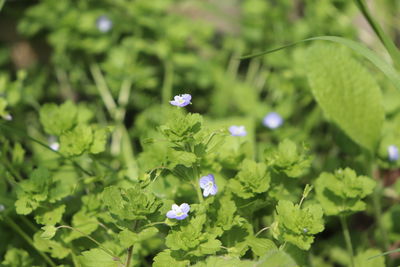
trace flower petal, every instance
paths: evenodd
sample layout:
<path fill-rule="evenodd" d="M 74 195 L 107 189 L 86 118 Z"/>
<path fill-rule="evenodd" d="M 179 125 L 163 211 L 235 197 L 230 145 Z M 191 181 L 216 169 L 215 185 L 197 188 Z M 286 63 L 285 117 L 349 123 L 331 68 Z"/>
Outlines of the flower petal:
<path fill-rule="evenodd" d="M 188 214 L 186 213 L 184 213 L 180 216 L 178 216 L 174 219 L 181 220 L 182 220 L 186 218 L 187 216 L 188 218 Z"/>
<path fill-rule="evenodd" d="M 167 212 L 166 216 L 171 219 L 177 218 L 176 217 L 176 213 L 172 210 L 171 210 Z"/>
<path fill-rule="evenodd" d="M 205 188 L 209 182 L 213 182 L 214 184 L 214 176 L 211 174 L 206 175 L 208 176 L 204 176 L 200 178 L 199 183 L 201 188 L 204 189 L 205 189 Z"/>
<path fill-rule="evenodd" d="M 190 205 L 186 203 L 184 203 L 180 205 L 180 208 L 183 213 L 188 213 L 190 210 Z"/>

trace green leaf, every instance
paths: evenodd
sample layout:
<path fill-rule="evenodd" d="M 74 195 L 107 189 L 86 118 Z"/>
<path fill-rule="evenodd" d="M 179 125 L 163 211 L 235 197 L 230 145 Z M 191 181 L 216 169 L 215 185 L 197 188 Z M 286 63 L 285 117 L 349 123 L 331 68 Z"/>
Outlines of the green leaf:
<path fill-rule="evenodd" d="M 157 228 L 155 227 L 148 227 L 150 228 L 146 228 L 140 232 L 139 233 L 135 233 L 127 229 L 125 229 L 118 234 L 118 237 L 122 246 L 124 247 L 128 247 L 136 244 L 137 243 L 145 241 L 154 236 L 159 232 Z"/>
<path fill-rule="evenodd" d="M 61 244 L 53 240 L 45 239 L 41 237 L 41 234 L 43 234 L 39 232 L 34 235 L 33 239 L 33 243 L 36 249 L 40 251 L 46 252 L 50 253 L 52 257 L 59 259 L 61 259 L 65 258 L 69 255 L 70 251 L 71 250 L 65 247 Z"/>
<path fill-rule="evenodd" d="M 255 266 L 260 267 L 276 267 L 280 266 L 289 267 L 297 267 L 299 266 L 288 254 L 281 250 L 271 250 L 266 255 L 259 259 L 259 260 Z"/>
<path fill-rule="evenodd" d="M 52 104 L 46 104 L 41 107 L 39 115 L 40 115 L 40 121 L 43 126 L 46 133 L 53 135 L 59 136 L 66 131 L 71 129 L 76 123 L 77 113 L 77 108 L 72 102 L 68 101 L 59 106 L 55 104 L 51 103 Z"/>
<path fill-rule="evenodd" d="M 275 171 L 285 173 L 289 177 L 293 178 L 297 178 L 305 174 L 309 169 L 311 165 L 311 158 L 307 155 L 307 151 L 304 147 L 300 148 L 293 142 L 288 139 L 286 139 L 279 143 L 278 149 L 275 151 L 268 151 L 266 155 L 267 165 L 272 166 Z"/>
<path fill-rule="evenodd" d="M 46 239 L 50 239 L 54 237 L 56 233 L 57 229 L 55 226 L 51 225 L 47 225 L 41 228 L 41 229 L 45 231 L 40 235 L 41 238 Z"/>
<path fill-rule="evenodd" d="M 254 236 L 250 236 L 252 237 L 247 238 L 247 242 L 249 246 L 250 246 L 253 252 L 256 256 L 263 256 L 268 252 L 271 250 L 276 250 L 277 248 L 275 244 L 272 240 L 264 238 L 258 238 Z"/>
<path fill-rule="evenodd" d="M 369 259 L 372 257 L 376 255 L 381 253 L 381 251 L 377 249 L 367 249 L 367 250 L 360 253 L 356 255 L 354 259 L 355 265 L 355 267 L 385 267 L 385 258 L 383 257 L 378 257 L 373 259 Z"/>
<path fill-rule="evenodd" d="M 271 179 L 267 170 L 267 166 L 263 163 L 258 163 L 249 159 L 245 159 L 242 163 L 239 172 L 234 179 L 230 179 L 230 188 L 232 189 L 233 193 L 244 199 L 250 198 L 254 196 L 259 193 L 262 193 L 267 191 L 270 185 L 269 184 Z"/>
<path fill-rule="evenodd" d="M 127 189 L 127 190 L 113 186 L 105 188 L 103 192 L 103 203 L 108 209 L 111 213 L 116 215 L 122 220 L 128 220 L 143 219 L 147 216 L 154 213 L 158 210 L 161 205 L 161 201 L 156 198 L 153 194 L 148 192 L 143 189 L 136 183 L 134 186 Z"/>
<path fill-rule="evenodd" d="M 70 156 L 80 155 L 84 152 L 90 149 L 94 137 L 92 127 L 85 125 L 79 125 L 72 130 L 64 133 L 60 138 L 60 152 Z"/>
<path fill-rule="evenodd" d="M 161 132 L 172 142 L 178 142 L 187 140 L 194 137 L 192 136 L 200 131 L 203 122 L 201 114 L 182 114 L 182 112 L 177 111 L 170 114 L 169 115 L 170 120 L 164 125 L 160 127 Z"/>
<path fill-rule="evenodd" d="M 60 222 L 65 211 L 66 206 L 65 205 L 61 205 L 57 207 L 49 211 L 50 210 L 39 209 L 36 213 L 35 219 L 38 224 L 49 225 L 54 225 L 59 222 Z"/>
<path fill-rule="evenodd" d="M 237 258 L 226 256 L 210 256 L 203 262 L 199 262 L 193 265 L 190 266 L 195 267 L 253 267 L 255 266 L 255 262 L 247 260 L 243 260 L 243 261 Z"/>
<path fill-rule="evenodd" d="M 96 217 L 82 210 L 76 213 L 75 213 L 73 217 L 72 218 L 72 225 L 75 229 L 79 229 L 79 230 L 87 235 L 89 235 L 95 231 L 99 226 L 99 223 Z M 67 235 L 64 237 L 64 241 L 67 242 L 71 242 L 71 241 L 79 238 L 85 236 L 80 233 L 76 231 L 69 231 Z"/>
<path fill-rule="evenodd" d="M 0 265 L 3 267 L 32 267 L 33 259 L 25 250 L 16 248 L 11 248 L 9 249 L 8 249 L 4 256 L 4 260 L 2 261 Z"/>
<path fill-rule="evenodd" d="M 120 266 L 120 262 L 115 259 L 102 250 L 97 248 L 95 248 L 90 250 L 82 252 L 82 256 L 79 256 L 78 259 L 82 267 L 116 267 Z"/>
<path fill-rule="evenodd" d="M 172 168 L 179 164 L 181 164 L 187 167 L 192 167 L 193 163 L 195 163 L 197 158 L 195 154 L 190 152 L 173 150 L 171 149 L 169 152 L 168 159 L 169 157 L 169 161 L 171 161 L 170 166 Z"/>
<path fill-rule="evenodd" d="M 52 179 L 48 170 L 44 168 L 38 168 L 33 171 L 30 175 L 29 179 L 23 181 L 18 184 L 17 195 L 18 199 L 15 203 L 17 213 L 20 214 L 26 215 L 30 213 L 39 207 L 39 204 L 47 199 L 50 186 Z"/>
<path fill-rule="evenodd" d="M 364 210 L 366 208 L 366 204 L 362 200 L 363 198 L 372 193 L 377 183 L 371 178 L 364 176 L 359 176 L 350 168 L 336 170 L 335 174 L 323 172 L 317 179 L 315 183 L 316 197 L 322 206 L 327 215 L 345 215 Z"/>
<path fill-rule="evenodd" d="M 308 79 L 311 86 L 312 92 L 315 98 L 327 117 L 339 126 L 350 138 L 363 147 L 372 151 L 376 148 L 381 134 L 381 130 L 384 119 L 384 113 L 382 97 L 379 86 L 369 72 L 365 68 L 342 49 L 338 49 L 338 47 L 332 45 L 330 46 L 314 46 L 309 49 L 307 56 Z"/>
<path fill-rule="evenodd" d="M 280 200 L 276 208 L 277 212 L 276 219 L 271 229 L 274 237 L 279 240 L 291 243 L 301 249 L 306 250 L 310 249 L 310 247 L 314 240 L 314 235 L 324 230 L 323 213 L 321 206 L 314 204 L 302 208 L 298 205 L 286 200 Z"/>
<path fill-rule="evenodd" d="M 182 267 L 187 267 L 190 262 L 191 261 L 185 260 L 178 260 L 171 256 L 171 250 L 168 250 L 168 249 L 159 253 L 154 257 L 153 267 L 163 267 L 167 266 Z"/>
<path fill-rule="evenodd" d="M 106 146 L 109 135 L 109 134 L 111 131 L 111 129 L 109 128 L 97 128 L 99 129 L 94 129 L 93 136 L 93 140 L 90 146 L 90 153 L 96 154 L 104 151 Z"/>

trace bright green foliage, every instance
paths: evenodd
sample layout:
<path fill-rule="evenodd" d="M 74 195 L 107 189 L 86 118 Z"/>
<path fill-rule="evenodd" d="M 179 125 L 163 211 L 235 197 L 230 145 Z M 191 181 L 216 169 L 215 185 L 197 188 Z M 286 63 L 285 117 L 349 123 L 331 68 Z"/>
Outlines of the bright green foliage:
<path fill-rule="evenodd" d="M 42 168 L 38 168 L 31 173 L 29 179 L 23 181 L 18 184 L 18 188 L 17 195 L 18 199 L 15 203 L 17 213 L 26 215 L 30 213 L 39 207 L 40 203 L 45 201 L 49 198 L 50 186 L 52 182 L 52 178 L 50 172 L 46 169 Z"/>
<path fill-rule="evenodd" d="M 262 193 L 267 191 L 269 187 L 270 179 L 271 179 L 267 170 L 267 166 L 263 163 L 258 163 L 249 159 L 245 159 L 242 163 L 239 172 L 234 179 L 230 179 L 230 186 L 233 192 L 240 197 L 246 199 L 254 196 L 257 194 Z"/>
<path fill-rule="evenodd" d="M 135 233 L 127 229 L 125 229 L 118 234 L 118 237 L 123 247 L 129 247 L 136 244 L 144 241 L 154 236 L 159 232 L 157 228 L 153 227 L 150 227 L 145 229 L 138 233 Z"/>
<path fill-rule="evenodd" d="M 70 254 L 70 249 L 67 248 L 62 244 L 53 240 L 48 239 L 48 236 L 44 236 L 46 237 L 44 238 L 40 236 L 44 233 L 42 232 L 37 232 L 33 237 L 33 243 L 36 249 L 41 250 L 39 251 L 50 253 L 51 256 L 58 259 L 62 259 L 66 257 Z"/>
<path fill-rule="evenodd" d="M 335 174 L 323 172 L 315 182 L 316 196 L 318 200 L 321 204 L 324 210 L 326 215 L 344 215 L 360 211 L 365 210 L 366 206 L 365 202 L 362 199 L 373 192 L 376 182 L 370 178 L 365 176 L 359 176 L 350 168 L 336 170 Z"/>
<path fill-rule="evenodd" d="M 41 107 L 40 112 L 40 121 L 43 126 L 45 131 L 49 134 L 59 136 L 68 130 L 70 130 L 77 122 L 77 117 L 78 109 L 72 102 L 68 101 L 59 106 L 55 104 L 46 104 Z"/>
<path fill-rule="evenodd" d="M 281 250 L 271 250 L 264 256 L 260 258 L 258 262 L 255 266 L 264 267 L 271 267 L 282 266 L 293 267 L 297 267 L 299 266 L 288 254 Z"/>
<path fill-rule="evenodd" d="M 82 266 L 83 267 L 97 267 L 101 266 L 108 267 L 119 267 L 120 263 L 101 249 L 96 248 L 86 251 L 84 251 L 81 256 L 78 257 L 79 261 Z"/>
<path fill-rule="evenodd" d="M 170 167 L 175 167 L 178 163 L 187 167 L 191 167 L 193 163 L 195 163 L 197 158 L 195 154 L 190 152 L 173 150 L 174 149 L 171 149 L 169 150 L 168 159 L 171 163 L 170 162 Z"/>
<path fill-rule="evenodd" d="M 217 216 L 216 225 L 220 226 L 223 230 L 228 230 L 232 228 L 237 222 L 239 216 L 235 216 L 235 214 L 237 209 L 235 203 L 232 199 L 232 198 L 231 194 L 225 194 L 220 198 L 219 199 L 219 205 L 217 209 Z"/>
<path fill-rule="evenodd" d="M 197 264 L 190 266 L 197 267 L 209 267 L 213 266 L 217 267 L 234 267 L 232 266 L 239 267 L 248 267 L 259 266 L 254 264 L 256 264 L 256 263 L 252 261 L 241 260 L 237 258 L 224 256 L 209 256 L 206 261 L 202 262 L 198 262 Z"/>
<path fill-rule="evenodd" d="M 0 266 L 5 267 L 32 267 L 32 263 L 33 261 L 31 257 L 25 250 L 16 248 L 9 248 L 4 256 L 4 261 L 0 262 Z"/>
<path fill-rule="evenodd" d="M 187 255 L 200 256 L 214 254 L 221 249 L 221 242 L 215 238 L 218 234 L 212 233 L 203 232 L 203 226 L 206 221 L 206 217 L 204 213 L 203 215 L 199 215 L 191 219 L 189 223 L 183 226 L 181 226 L 179 230 L 174 230 L 169 233 L 166 239 L 166 246 L 175 252 L 180 250 L 185 251 L 189 254 Z"/>
<path fill-rule="evenodd" d="M 54 225 L 59 222 L 60 222 L 65 211 L 65 205 L 61 205 L 49 211 L 42 209 L 38 208 L 37 214 L 35 217 L 35 219 L 38 224 L 49 225 Z"/>
<path fill-rule="evenodd" d="M 190 262 L 187 260 L 177 260 L 173 257 L 171 256 L 172 252 L 172 251 L 167 249 L 157 254 L 154 259 L 153 267 L 163 267 L 167 266 L 182 267 L 187 267 Z"/>
<path fill-rule="evenodd" d="M 198 133 L 200 130 L 203 122 L 202 117 L 198 114 L 193 114 L 189 113 L 185 115 L 178 111 L 170 114 L 170 120 L 164 125 L 159 128 L 163 134 L 169 141 L 174 142 L 178 142 L 187 141 L 192 139 L 194 134 Z"/>
<path fill-rule="evenodd" d="M 355 256 L 355 267 L 386 267 L 385 262 L 385 258 L 383 257 L 377 257 L 373 259 L 368 259 L 374 256 L 378 255 L 382 253 L 380 250 L 371 248 L 364 251 L 360 253 Z"/>
<path fill-rule="evenodd" d="M 97 218 L 88 212 L 82 210 L 76 213 L 75 213 L 73 217 L 72 218 L 72 227 L 73 227 L 88 235 L 92 233 L 99 227 L 99 223 Z M 82 237 L 82 233 L 75 231 L 70 231 L 66 237 L 63 239 L 67 242 L 71 242 L 71 241 L 76 239 Z"/>
<path fill-rule="evenodd" d="M 277 150 L 267 153 L 266 158 L 268 165 L 272 166 L 276 171 L 285 173 L 288 177 L 295 178 L 299 177 L 305 174 L 308 170 L 311 164 L 311 157 L 306 154 L 307 151 L 304 147 L 300 148 L 292 141 L 288 139 L 284 139 L 279 145 Z"/>
<path fill-rule="evenodd" d="M 55 226 L 51 225 L 47 225 L 43 227 L 41 227 L 43 228 L 41 229 L 45 231 L 40 235 L 41 238 L 46 239 L 50 239 L 54 237 L 56 233 L 57 229 Z"/>
<path fill-rule="evenodd" d="M 355 60 L 344 50 L 337 46 L 332 45 L 328 46 L 316 45 L 309 50 L 307 58 L 308 77 L 314 97 L 328 118 L 338 125 L 347 135 L 360 145 L 372 151 L 376 148 L 379 140 L 384 119 L 384 112 L 381 92 L 379 87 L 371 74 L 359 63 Z"/>
<path fill-rule="evenodd" d="M 277 213 L 276 219 L 272 228 L 274 237 L 280 240 L 291 243 L 303 250 L 308 250 L 313 242 L 314 240 L 314 235 L 324 230 L 323 213 L 321 206 L 314 204 L 302 208 L 298 205 L 286 200 L 283 200 L 278 202 L 276 209 Z"/>
<path fill-rule="evenodd" d="M 272 240 L 264 238 L 258 238 L 254 236 L 252 236 L 247 239 L 248 246 L 249 245 L 250 246 L 252 250 L 255 255 L 260 257 L 263 256 L 272 250 L 276 250 L 277 248 L 275 244 Z"/>
<path fill-rule="evenodd" d="M 105 128 L 95 128 L 91 126 L 80 124 L 70 131 L 65 132 L 60 138 L 60 152 L 64 153 L 70 156 L 76 156 L 81 154 L 85 152 L 96 154 L 104 151 L 109 131 Z"/>
<path fill-rule="evenodd" d="M 151 193 L 147 192 L 141 188 L 137 183 L 136 185 L 131 187 L 127 189 L 120 188 L 116 186 L 106 187 L 103 192 L 103 203 L 108 209 L 109 213 L 116 215 L 119 219 L 124 220 L 128 220 L 145 219 L 147 215 L 155 213 L 161 205 L 161 202 Z"/>

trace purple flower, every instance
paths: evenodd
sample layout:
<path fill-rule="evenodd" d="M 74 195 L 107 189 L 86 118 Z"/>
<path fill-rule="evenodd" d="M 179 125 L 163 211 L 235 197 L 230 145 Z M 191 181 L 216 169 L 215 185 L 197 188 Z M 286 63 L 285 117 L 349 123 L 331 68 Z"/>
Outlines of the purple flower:
<path fill-rule="evenodd" d="M 229 132 L 230 132 L 232 136 L 246 136 L 247 134 L 246 129 L 245 131 L 245 126 L 238 126 L 234 125 L 229 127 Z"/>
<path fill-rule="evenodd" d="M 191 103 L 191 98 L 192 98 L 190 94 L 184 94 L 182 95 L 176 95 L 174 98 L 174 100 L 170 101 L 170 104 L 175 105 L 173 106 L 183 107 Z"/>
<path fill-rule="evenodd" d="M 113 25 L 113 23 L 109 18 L 109 17 L 105 15 L 101 15 L 96 21 L 96 25 L 98 30 L 104 33 L 105 33 L 111 30 Z"/>
<path fill-rule="evenodd" d="M 172 205 L 172 209 L 171 210 L 167 212 L 166 216 L 171 219 L 183 220 L 184 219 L 188 216 L 188 213 L 190 209 L 190 206 L 186 203 L 184 203 L 179 206 L 175 204 Z"/>
<path fill-rule="evenodd" d="M 199 182 L 200 186 L 203 190 L 203 196 L 206 197 L 210 195 L 214 195 L 217 193 L 218 189 L 215 183 L 215 180 L 213 175 L 211 174 L 209 174 L 206 176 L 201 177 Z"/>
<path fill-rule="evenodd" d="M 278 113 L 274 112 L 270 112 L 264 117 L 263 121 L 263 125 L 271 129 L 275 129 L 279 127 L 283 124 L 283 120 L 281 116 Z"/>
<path fill-rule="evenodd" d="M 399 157 L 399 151 L 397 146 L 393 145 L 389 145 L 387 149 L 388 157 L 389 161 L 397 161 Z"/>

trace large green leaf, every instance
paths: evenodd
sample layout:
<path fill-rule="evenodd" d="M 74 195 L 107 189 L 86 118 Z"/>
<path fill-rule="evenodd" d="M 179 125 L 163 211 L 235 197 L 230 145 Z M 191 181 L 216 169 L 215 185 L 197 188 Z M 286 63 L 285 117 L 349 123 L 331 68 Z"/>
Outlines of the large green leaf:
<path fill-rule="evenodd" d="M 381 92 L 379 87 L 371 74 L 344 49 L 335 45 L 315 45 L 309 49 L 307 56 L 306 63 L 308 71 L 308 77 L 314 97 L 326 115 L 334 122 L 351 138 L 360 145 L 370 150 L 374 150 L 379 140 L 384 119 L 384 112 Z"/>

